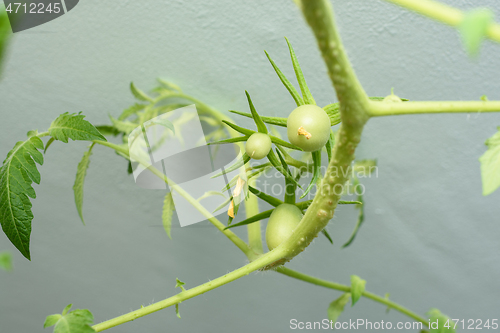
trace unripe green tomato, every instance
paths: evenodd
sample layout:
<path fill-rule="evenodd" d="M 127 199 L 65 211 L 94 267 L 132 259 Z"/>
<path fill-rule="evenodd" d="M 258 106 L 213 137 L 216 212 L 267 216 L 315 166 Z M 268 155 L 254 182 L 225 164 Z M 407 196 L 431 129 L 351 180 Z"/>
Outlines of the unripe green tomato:
<path fill-rule="evenodd" d="M 268 248 L 270 251 L 277 247 L 285 240 L 290 237 L 296 227 L 302 219 L 303 215 L 300 209 L 296 206 L 291 204 L 283 203 L 274 209 L 269 219 L 266 229 L 266 241 Z"/>
<path fill-rule="evenodd" d="M 383 99 L 383 102 L 402 102 L 401 98 L 396 95 L 392 94 L 387 96 Z"/>
<path fill-rule="evenodd" d="M 263 158 L 268 155 L 271 149 L 272 145 L 271 139 L 270 139 L 269 135 L 262 133 L 257 132 L 251 135 L 247 141 L 245 146 L 245 150 L 248 156 L 254 159 L 259 160 Z"/>
<path fill-rule="evenodd" d="M 331 125 L 330 119 L 325 111 L 321 108 L 315 105 L 302 105 L 292 111 L 287 120 L 287 133 L 289 142 L 305 151 L 311 152 L 319 150 L 325 145 L 329 138 Z"/>

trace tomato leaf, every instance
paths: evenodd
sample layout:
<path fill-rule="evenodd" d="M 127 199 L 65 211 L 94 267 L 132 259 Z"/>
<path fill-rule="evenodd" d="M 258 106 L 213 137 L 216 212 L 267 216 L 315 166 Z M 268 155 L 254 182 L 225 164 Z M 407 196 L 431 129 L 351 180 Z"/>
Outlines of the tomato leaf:
<path fill-rule="evenodd" d="M 355 304 L 360 298 L 365 289 L 366 281 L 355 275 L 351 275 L 351 288 L 352 306 L 356 305 Z"/>
<path fill-rule="evenodd" d="M 265 53 L 267 57 L 274 69 L 283 84 L 289 92 L 294 100 L 296 102 L 297 106 L 304 105 L 304 101 L 295 88 L 277 66 L 266 51 L 265 52 Z"/>
<path fill-rule="evenodd" d="M 173 201 L 172 192 L 168 192 L 165 197 L 163 206 L 162 217 L 162 223 L 165 231 L 169 238 L 172 239 L 171 235 L 171 231 L 172 223 L 173 213 L 175 209 L 175 206 Z"/>
<path fill-rule="evenodd" d="M 37 169 L 36 163 L 43 165 L 43 154 L 38 150 L 43 150 L 44 146 L 42 141 L 37 135 L 29 137 L 26 141 L 19 141 L 7 155 L 0 170 L 0 223 L 4 232 L 12 243 L 26 258 L 30 260 L 30 253 L 29 249 L 31 229 L 31 224 L 33 217 L 30 198 L 36 198 L 35 192 L 32 186 L 33 181 L 38 185 L 42 179 Z"/>
<path fill-rule="evenodd" d="M 478 54 L 481 44 L 487 33 L 489 27 L 492 22 L 494 14 L 491 10 L 484 8 L 476 8 L 466 13 L 458 28 L 461 35 L 464 47 L 471 58 Z"/>
<path fill-rule="evenodd" d="M 75 201 L 78 213 L 81 219 L 83 224 L 85 225 L 82 208 L 83 208 L 84 184 L 85 179 L 87 171 L 90 161 L 90 157 L 92 154 L 92 150 L 94 146 L 94 143 L 89 146 L 89 150 L 85 152 L 82 159 L 79 163 L 77 168 L 77 172 L 75 182 L 73 188 Z"/>
<path fill-rule="evenodd" d="M 44 328 L 54 326 L 53 333 L 91 333 L 96 331 L 90 326 L 94 320 L 92 313 L 86 309 L 78 309 L 68 312 L 72 305 L 70 304 L 64 309 L 62 314 L 55 314 L 47 316 L 44 323 Z"/>
<path fill-rule="evenodd" d="M 0 268 L 6 271 L 12 271 L 12 261 L 11 254 L 8 252 L 1 252 L 0 255 Z"/>
<path fill-rule="evenodd" d="M 344 310 L 345 305 L 347 304 L 351 296 L 351 294 L 349 293 L 345 293 L 337 299 L 330 303 L 330 304 L 327 311 L 328 315 L 328 319 L 332 322 L 331 323 L 335 324 L 337 320 L 340 315 Z"/>
<path fill-rule="evenodd" d="M 488 149 L 479 159 L 481 166 L 481 174 L 483 190 L 483 195 L 485 196 L 490 194 L 494 192 L 500 185 L 500 127 L 498 127 L 498 132 L 488 139 L 485 143 Z"/>
<path fill-rule="evenodd" d="M 53 121 L 48 131 L 50 136 L 57 140 L 67 143 L 68 139 L 89 141 L 98 140 L 107 141 L 105 137 L 88 121 L 84 120 L 85 116 L 80 113 L 76 114 L 70 114 L 67 112 L 62 114 Z"/>

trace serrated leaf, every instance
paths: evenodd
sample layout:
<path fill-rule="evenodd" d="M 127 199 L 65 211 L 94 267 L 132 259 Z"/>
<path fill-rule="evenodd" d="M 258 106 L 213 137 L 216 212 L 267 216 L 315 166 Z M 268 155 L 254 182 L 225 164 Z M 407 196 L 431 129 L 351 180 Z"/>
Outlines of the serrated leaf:
<path fill-rule="evenodd" d="M 453 327 L 455 326 L 455 322 L 451 320 L 448 316 L 442 313 L 439 309 L 432 308 L 426 313 L 429 317 L 430 324 L 431 324 L 429 332 L 432 333 L 455 333 L 455 329 Z M 448 328 L 443 326 L 447 324 Z M 438 328 L 432 328 L 436 326 Z M 437 325 L 435 325 L 436 323 L 437 321 Z"/>
<path fill-rule="evenodd" d="M 132 81 L 130 84 L 130 89 L 135 98 L 142 101 L 147 101 L 151 102 L 154 100 L 141 90 L 136 87 Z"/>
<path fill-rule="evenodd" d="M 12 271 L 12 258 L 10 253 L 8 252 L 1 252 L 0 255 L 0 268 L 6 271 Z"/>
<path fill-rule="evenodd" d="M 299 84 L 305 104 L 311 104 L 315 105 L 316 103 L 307 85 L 296 55 L 288 39 L 288 38 L 285 37 L 289 50 L 297 80 Z"/>
<path fill-rule="evenodd" d="M 266 51 L 264 51 L 267 57 L 274 69 L 283 84 L 289 92 L 294 100 L 296 102 L 297 106 L 304 105 L 304 101 L 295 88 L 277 66 Z"/>
<path fill-rule="evenodd" d="M 353 307 L 360 298 L 365 289 L 366 281 L 355 275 L 351 275 L 351 289 L 352 305 Z"/>
<path fill-rule="evenodd" d="M 90 161 L 90 157 L 92 154 L 92 150 L 94 146 L 94 143 L 89 146 L 89 150 L 85 152 L 81 160 L 78 165 L 76 177 L 73 188 L 76 207 L 83 224 L 85 225 L 83 214 L 83 207 L 84 187 L 84 183 L 87 171 Z"/>
<path fill-rule="evenodd" d="M 273 211 L 274 209 L 273 207 L 273 209 L 262 212 L 255 215 L 242 221 L 235 224 L 228 225 L 224 230 L 231 228 L 250 224 L 264 219 L 269 217 Z"/>
<path fill-rule="evenodd" d="M 172 223 L 173 213 L 175 209 L 175 206 L 173 201 L 172 192 L 170 192 L 166 194 L 164 201 L 162 215 L 162 220 L 163 226 L 169 238 L 171 239 L 171 229 Z"/>
<path fill-rule="evenodd" d="M 145 108 L 148 104 L 139 104 L 137 103 L 124 110 L 122 112 L 118 118 L 118 120 L 124 120 L 133 115 L 137 115 L 137 113 Z"/>
<path fill-rule="evenodd" d="M 259 198 L 265 201 L 271 205 L 275 207 L 276 207 L 283 203 L 282 201 L 272 196 L 261 191 L 254 187 L 250 186 L 249 187 L 249 191 L 255 195 Z"/>
<path fill-rule="evenodd" d="M 330 303 L 330 304 L 327 311 L 328 315 L 328 318 L 334 326 L 338 318 L 344 310 L 345 305 L 347 304 L 352 294 L 348 293 L 344 293 L 344 294 L 334 301 Z"/>
<path fill-rule="evenodd" d="M 268 131 L 266 126 L 261 118 L 257 112 L 253 104 L 250 96 L 248 92 L 246 91 L 245 90 L 246 96 L 248 101 L 252 116 L 259 132 L 261 133 L 268 134 Z"/>
<path fill-rule="evenodd" d="M 92 313 L 86 309 L 77 309 L 67 313 L 71 307 L 70 303 L 64 310 L 62 315 L 60 314 L 49 315 L 46 319 L 44 324 L 44 328 L 54 326 L 53 333 L 91 333 L 96 331 L 91 327 L 94 320 Z"/>
<path fill-rule="evenodd" d="M 484 196 L 488 195 L 494 192 L 500 185 L 500 126 L 497 131 L 492 137 L 488 139 L 485 143 L 488 149 L 479 159 L 481 166 L 481 173 L 483 192 Z"/>
<path fill-rule="evenodd" d="M 0 171 L 0 223 L 4 232 L 12 243 L 26 258 L 30 260 L 30 253 L 29 248 L 31 228 L 31 224 L 33 217 L 30 198 L 36 198 L 35 192 L 32 186 L 33 181 L 39 185 L 41 178 L 35 163 L 43 165 L 43 154 L 38 150 L 43 150 L 44 146 L 42 141 L 38 136 L 34 136 L 24 141 L 19 141 L 8 154 Z"/>
<path fill-rule="evenodd" d="M 464 46 L 468 54 L 472 57 L 477 55 L 482 42 L 486 35 L 489 27 L 493 20 L 494 13 L 490 10 L 485 8 L 476 8 L 466 13 L 458 28 L 461 35 Z"/>
<path fill-rule="evenodd" d="M 68 139 L 89 141 L 96 140 L 107 141 L 105 137 L 88 121 L 84 120 L 85 116 L 80 113 L 76 114 L 70 114 L 67 112 L 62 114 L 53 121 L 48 131 L 50 136 L 57 140 L 67 143 Z"/>

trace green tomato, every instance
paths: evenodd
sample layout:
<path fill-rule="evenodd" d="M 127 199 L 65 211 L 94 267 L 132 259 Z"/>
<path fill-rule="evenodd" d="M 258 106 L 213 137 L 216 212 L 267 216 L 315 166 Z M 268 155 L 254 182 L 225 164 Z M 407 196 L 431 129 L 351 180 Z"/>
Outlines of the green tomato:
<path fill-rule="evenodd" d="M 245 150 L 248 156 L 254 159 L 259 160 L 263 158 L 268 155 L 271 149 L 272 143 L 269 135 L 262 133 L 257 132 L 251 135 L 247 141 L 245 146 Z"/>
<path fill-rule="evenodd" d="M 290 237 L 296 227 L 302 219 L 303 215 L 300 209 L 295 205 L 284 203 L 275 208 L 270 217 L 266 229 L 266 241 L 268 248 L 270 251 L 277 247 L 285 240 Z"/>
<path fill-rule="evenodd" d="M 287 133 L 289 142 L 305 151 L 311 152 L 319 150 L 325 145 L 329 138 L 331 125 L 330 119 L 325 111 L 321 108 L 315 105 L 302 105 L 292 111 L 287 120 Z"/>

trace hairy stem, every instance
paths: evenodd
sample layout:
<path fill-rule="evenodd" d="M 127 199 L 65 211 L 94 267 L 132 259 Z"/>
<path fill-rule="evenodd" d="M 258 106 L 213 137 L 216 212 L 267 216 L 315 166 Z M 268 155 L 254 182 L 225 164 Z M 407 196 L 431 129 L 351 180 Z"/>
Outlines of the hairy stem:
<path fill-rule="evenodd" d="M 274 262 L 282 255 L 277 252 L 273 253 L 269 253 L 256 259 L 250 263 L 223 276 L 193 288 L 183 291 L 176 295 L 145 307 L 128 313 L 101 323 L 94 325 L 93 328 L 97 333 L 105 330 L 147 315 L 173 305 L 181 303 L 183 301 L 194 297 L 233 281 Z"/>
<path fill-rule="evenodd" d="M 351 288 L 350 286 L 337 283 L 321 279 L 304 274 L 290 269 L 285 267 L 279 267 L 275 271 L 288 276 L 297 279 L 320 286 L 326 287 L 328 288 L 345 292 L 350 292 Z M 365 291 L 362 294 L 362 296 L 373 300 L 399 312 L 406 315 L 411 318 L 422 323 L 428 327 L 428 321 L 424 318 L 404 307 L 390 300 L 369 292 Z"/>
<path fill-rule="evenodd" d="M 456 28 L 461 23 L 465 15 L 461 10 L 446 5 L 432 0 L 385 0 L 398 5 L 433 19 Z M 487 30 L 486 36 L 492 40 L 500 42 L 500 25 L 495 23 L 491 23 Z"/>
<path fill-rule="evenodd" d="M 500 101 L 452 101 L 430 102 L 414 102 L 392 103 L 377 102 L 371 101 L 368 111 L 370 115 L 374 117 L 379 116 L 414 114 L 445 113 L 459 113 L 482 112 L 500 112 Z"/>

